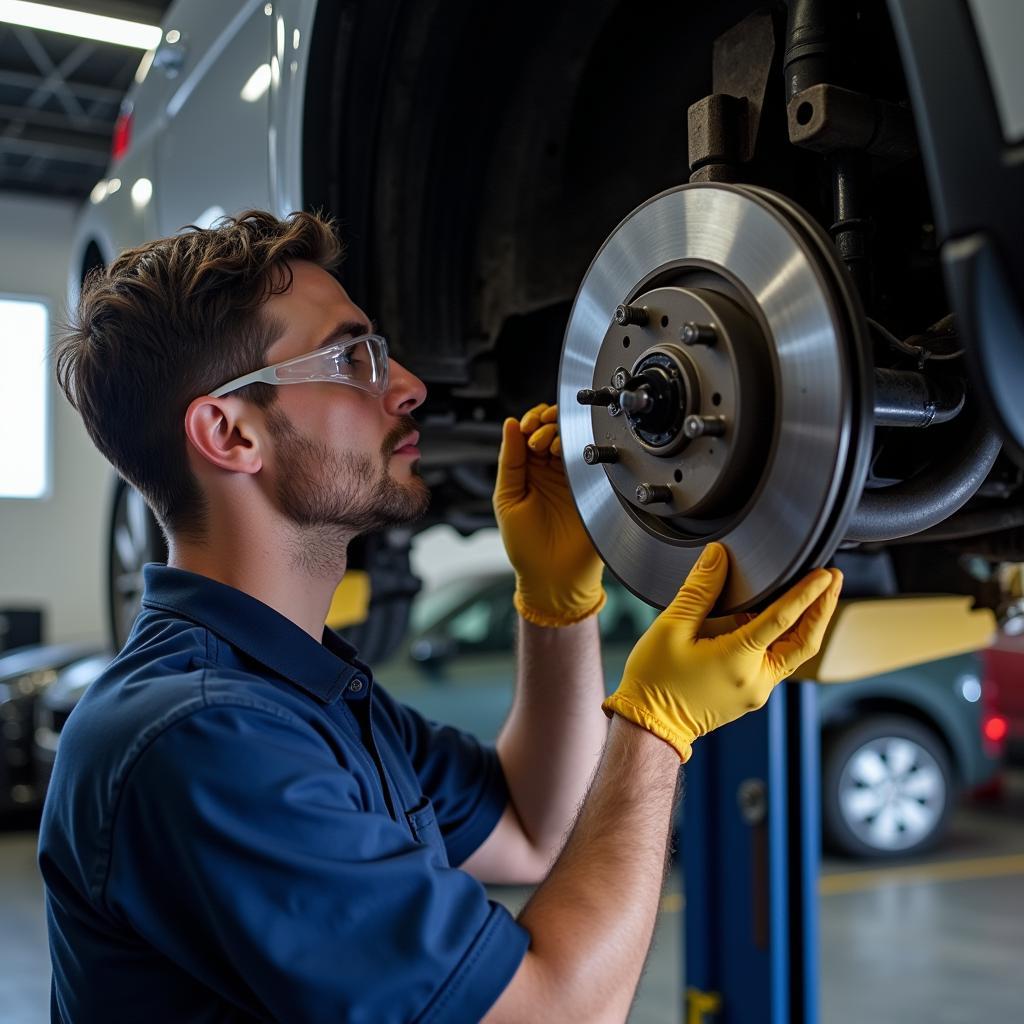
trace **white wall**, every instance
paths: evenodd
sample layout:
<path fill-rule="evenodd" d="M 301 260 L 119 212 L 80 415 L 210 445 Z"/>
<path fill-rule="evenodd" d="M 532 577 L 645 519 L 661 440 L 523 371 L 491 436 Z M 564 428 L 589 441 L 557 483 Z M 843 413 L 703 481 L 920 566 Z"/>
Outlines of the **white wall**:
<path fill-rule="evenodd" d="M 43 606 L 45 613 L 45 639 L 53 641 L 104 641 L 106 633 L 104 572 L 106 520 L 113 472 L 89 440 L 79 418 L 58 389 L 51 368 L 50 437 L 50 496 L 39 500 L 0 499 L 0 606 Z M 48 302 L 51 333 L 65 314 L 70 244 L 78 203 L 0 192 L 0 293 L 40 298 Z M 2 437 L 0 445 L 17 444 L 17 438 Z"/>

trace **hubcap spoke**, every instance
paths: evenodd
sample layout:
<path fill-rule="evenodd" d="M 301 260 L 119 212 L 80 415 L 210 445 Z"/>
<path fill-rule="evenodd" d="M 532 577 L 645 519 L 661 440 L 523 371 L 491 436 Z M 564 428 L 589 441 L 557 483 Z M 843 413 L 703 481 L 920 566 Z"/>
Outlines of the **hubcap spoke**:
<path fill-rule="evenodd" d="M 882 796 L 878 789 L 871 787 L 857 787 L 848 790 L 842 794 L 842 802 L 845 815 L 849 818 L 865 821 L 878 813 L 883 803 Z"/>
<path fill-rule="evenodd" d="M 904 781 L 901 787 L 901 791 L 904 796 L 919 801 L 932 801 L 943 796 L 944 786 L 940 772 L 936 768 L 929 766 L 922 766 L 908 776 Z"/>
<path fill-rule="evenodd" d="M 850 774 L 855 781 L 867 786 L 871 786 L 879 784 L 887 779 L 889 775 L 886 765 L 878 751 L 872 747 L 865 747 L 855 754 L 850 765 Z"/>
<path fill-rule="evenodd" d="M 887 742 L 885 750 L 885 758 L 891 776 L 899 777 L 909 772 L 917 761 L 919 748 L 908 740 L 900 738 L 892 738 Z"/>

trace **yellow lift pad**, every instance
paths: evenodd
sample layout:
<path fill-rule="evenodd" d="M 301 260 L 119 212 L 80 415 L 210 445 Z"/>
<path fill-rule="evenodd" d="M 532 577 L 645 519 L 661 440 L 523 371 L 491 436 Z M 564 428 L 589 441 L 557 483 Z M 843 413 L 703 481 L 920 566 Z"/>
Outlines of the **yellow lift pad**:
<path fill-rule="evenodd" d="M 371 592 L 370 575 L 366 570 L 348 570 L 334 593 L 325 624 L 333 630 L 365 621 L 368 616 Z"/>
<path fill-rule="evenodd" d="M 991 609 L 971 607 L 972 599 L 964 595 L 856 599 L 839 603 L 818 655 L 797 671 L 796 678 L 826 683 L 849 681 L 984 648 L 993 640 L 997 625 Z"/>

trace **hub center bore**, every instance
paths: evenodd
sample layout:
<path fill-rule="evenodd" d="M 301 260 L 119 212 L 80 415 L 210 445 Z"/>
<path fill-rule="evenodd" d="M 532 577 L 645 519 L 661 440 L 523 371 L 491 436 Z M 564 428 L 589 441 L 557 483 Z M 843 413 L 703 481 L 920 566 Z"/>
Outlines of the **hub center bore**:
<path fill-rule="evenodd" d="M 620 408 L 626 413 L 627 421 L 640 442 L 653 451 L 678 448 L 683 435 L 683 426 L 687 413 L 696 400 L 697 379 L 693 369 L 682 352 L 669 345 L 650 350 L 639 360 L 619 397 Z"/>

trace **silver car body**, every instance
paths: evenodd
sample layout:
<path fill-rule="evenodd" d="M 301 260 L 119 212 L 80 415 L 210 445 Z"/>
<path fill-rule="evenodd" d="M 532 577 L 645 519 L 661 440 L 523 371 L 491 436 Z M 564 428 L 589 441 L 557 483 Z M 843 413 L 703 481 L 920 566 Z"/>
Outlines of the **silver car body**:
<path fill-rule="evenodd" d="M 164 37 L 158 48 L 145 54 L 122 109 L 133 116 L 132 137 L 125 156 L 112 164 L 85 207 L 77 225 L 69 274 L 69 295 L 76 297 L 88 248 L 94 243 L 104 264 L 123 249 L 178 232 L 188 224 L 210 225 L 219 216 L 251 207 L 271 210 L 281 216 L 302 208 L 302 123 L 308 56 L 317 0 L 244 0 L 237 4 L 181 0 L 170 7 L 163 24 Z"/>

